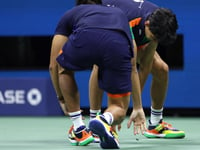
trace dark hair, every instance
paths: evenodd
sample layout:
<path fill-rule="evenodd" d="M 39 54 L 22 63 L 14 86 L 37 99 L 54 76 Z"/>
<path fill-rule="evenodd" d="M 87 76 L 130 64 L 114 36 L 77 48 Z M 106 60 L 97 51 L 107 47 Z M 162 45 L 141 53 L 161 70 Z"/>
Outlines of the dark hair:
<path fill-rule="evenodd" d="M 102 4 L 102 1 L 100 0 L 76 0 L 76 5 L 85 4 Z"/>
<path fill-rule="evenodd" d="M 164 8 L 158 8 L 149 16 L 147 20 L 151 21 L 150 22 L 149 28 L 150 30 L 155 36 L 161 45 L 166 45 L 171 44 L 175 42 L 177 36 L 176 31 L 178 29 L 178 25 L 177 21 L 176 16 L 171 10 Z"/>

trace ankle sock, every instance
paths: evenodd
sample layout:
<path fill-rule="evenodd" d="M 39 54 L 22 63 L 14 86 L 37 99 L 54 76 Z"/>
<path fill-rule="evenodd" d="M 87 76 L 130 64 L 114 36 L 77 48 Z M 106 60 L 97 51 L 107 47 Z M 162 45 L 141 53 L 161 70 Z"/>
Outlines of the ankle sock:
<path fill-rule="evenodd" d="M 75 132 L 80 126 L 85 126 L 85 125 L 82 119 L 81 111 L 78 111 L 74 112 L 68 113 L 70 117 L 70 119 L 72 120 L 74 127 Z"/>
<path fill-rule="evenodd" d="M 159 124 L 160 120 L 164 117 L 162 116 L 163 112 L 163 108 L 161 109 L 155 109 L 151 107 L 151 112 L 150 119 L 151 125 L 155 125 Z"/>
<path fill-rule="evenodd" d="M 90 109 L 90 120 L 96 117 L 98 113 L 102 113 L 101 112 L 100 108 L 99 110 L 94 110 Z"/>
<path fill-rule="evenodd" d="M 112 124 L 114 119 L 112 114 L 110 112 L 106 112 L 104 113 L 103 114 L 103 115 L 108 124 L 111 125 Z"/>

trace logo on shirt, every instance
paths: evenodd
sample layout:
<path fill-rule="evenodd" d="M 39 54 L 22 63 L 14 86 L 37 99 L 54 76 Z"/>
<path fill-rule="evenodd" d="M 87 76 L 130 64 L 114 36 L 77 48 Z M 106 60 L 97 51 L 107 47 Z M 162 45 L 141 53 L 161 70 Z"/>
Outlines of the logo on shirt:
<path fill-rule="evenodd" d="M 138 7 L 139 8 L 141 8 L 144 2 L 144 0 L 132 0 L 135 2 L 141 3 L 140 4 Z"/>
<path fill-rule="evenodd" d="M 105 6 L 110 7 L 115 7 L 115 5 L 108 4 Z"/>

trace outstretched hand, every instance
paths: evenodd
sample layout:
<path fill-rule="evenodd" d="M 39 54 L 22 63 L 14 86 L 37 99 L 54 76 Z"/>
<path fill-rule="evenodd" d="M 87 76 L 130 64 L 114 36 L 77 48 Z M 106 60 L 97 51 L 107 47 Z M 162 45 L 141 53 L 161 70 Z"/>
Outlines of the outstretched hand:
<path fill-rule="evenodd" d="M 135 135 L 140 133 L 145 134 L 143 133 L 147 130 L 146 127 L 146 120 L 145 115 L 143 109 L 144 108 L 140 108 L 138 109 L 134 108 L 129 118 L 129 120 L 127 124 L 127 127 L 130 128 L 133 121 L 134 127 L 134 133 Z"/>

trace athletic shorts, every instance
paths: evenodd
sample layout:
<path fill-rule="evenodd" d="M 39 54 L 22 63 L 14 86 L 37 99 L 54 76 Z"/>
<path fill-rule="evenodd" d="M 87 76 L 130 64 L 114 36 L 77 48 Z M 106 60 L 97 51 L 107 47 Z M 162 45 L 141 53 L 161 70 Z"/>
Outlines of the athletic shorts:
<path fill-rule="evenodd" d="M 60 65 L 64 68 L 68 70 L 74 71 L 78 71 L 91 69 L 95 63 L 99 68 L 99 76 L 98 74 L 99 87 L 109 93 L 114 94 L 126 93 L 131 91 L 131 71 L 132 67 L 131 63 L 131 59 L 133 55 L 133 51 L 131 50 L 129 41 L 125 34 L 119 31 L 100 29 L 87 29 L 71 34 L 67 42 L 62 49 L 62 53 L 58 56 L 57 60 Z"/>

